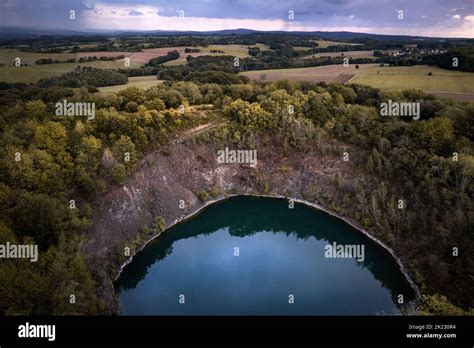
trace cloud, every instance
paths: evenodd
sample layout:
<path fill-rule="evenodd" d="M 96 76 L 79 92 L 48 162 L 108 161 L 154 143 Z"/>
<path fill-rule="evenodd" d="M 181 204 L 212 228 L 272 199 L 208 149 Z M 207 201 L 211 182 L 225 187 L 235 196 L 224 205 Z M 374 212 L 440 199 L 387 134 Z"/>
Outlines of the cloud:
<path fill-rule="evenodd" d="M 1 8 L 2 26 L 21 26 L 92 31 L 98 29 L 125 30 L 211 30 L 245 28 L 260 30 L 315 30 L 330 31 L 349 30 L 361 32 L 392 34 L 451 36 L 473 37 L 472 25 L 472 0 L 317 0 L 266 1 L 246 0 L 56 0 L 32 1 L 28 0 L 0 0 Z M 66 15 L 73 8 L 76 12 L 76 20 L 71 22 Z M 402 9 L 404 13 L 404 20 L 398 20 L 396 9 Z M 296 15 L 293 21 L 288 20 L 288 10 L 293 10 Z M 185 18 L 179 18 L 179 11 L 184 11 Z"/>
<path fill-rule="evenodd" d="M 467 15 L 469 16 L 465 16 L 464 19 L 471 22 L 474 22 L 474 15 Z"/>
<path fill-rule="evenodd" d="M 130 16 L 142 16 L 145 14 L 141 12 L 133 9 L 130 9 L 129 13 L 127 14 Z"/>

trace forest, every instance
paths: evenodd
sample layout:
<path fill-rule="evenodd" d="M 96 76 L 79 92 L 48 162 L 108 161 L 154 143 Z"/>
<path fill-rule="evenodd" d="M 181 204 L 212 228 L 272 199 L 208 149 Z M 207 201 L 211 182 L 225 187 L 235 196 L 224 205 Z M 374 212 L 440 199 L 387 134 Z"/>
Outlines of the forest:
<path fill-rule="evenodd" d="M 97 277 L 81 255 L 80 246 L 92 209 L 89 202 L 116 185 L 122 185 L 144 155 L 161 147 L 176 135 L 199 123 L 188 106 L 210 104 L 228 120 L 227 125 L 212 131 L 206 142 L 250 147 L 257 137 L 275 136 L 283 142 L 284 151 L 331 153 L 330 140 L 335 139 L 356 149 L 354 159 L 360 174 L 349 181 L 334 175 L 334 189 L 316 197 L 310 185 L 305 194 L 305 200 L 319 203 L 345 216 L 351 217 L 393 248 L 408 262 L 407 267 L 425 296 L 421 312 L 427 314 L 462 314 L 472 311 L 474 294 L 471 286 L 473 271 L 474 189 L 474 104 L 438 98 L 417 90 L 398 92 L 383 91 L 366 86 L 287 81 L 271 82 L 250 82 L 247 78 L 238 76 L 231 56 L 188 58 L 185 66 L 140 68 L 156 73 L 165 83 L 147 90 L 132 87 L 114 94 L 96 93 L 97 87 L 126 83 L 128 78 L 123 72 L 85 68 L 34 84 L 0 84 L 0 178 L 0 243 L 33 241 L 38 244 L 43 255 L 37 263 L 5 259 L 0 270 L 0 314 L 101 314 L 105 305 L 97 292 Z M 387 100 L 420 102 L 422 118 L 418 121 L 379 117 L 379 104 Z M 71 102 L 95 102 L 97 113 L 93 123 L 79 118 L 63 118 L 54 115 L 54 103 L 66 98 Z M 75 292 L 79 304 L 71 309 L 65 295 Z M 400 211 L 397 206 L 401 196 L 409 208 Z M 131 160 L 123 161 L 125 152 Z M 184 114 L 177 109 L 184 105 Z"/>

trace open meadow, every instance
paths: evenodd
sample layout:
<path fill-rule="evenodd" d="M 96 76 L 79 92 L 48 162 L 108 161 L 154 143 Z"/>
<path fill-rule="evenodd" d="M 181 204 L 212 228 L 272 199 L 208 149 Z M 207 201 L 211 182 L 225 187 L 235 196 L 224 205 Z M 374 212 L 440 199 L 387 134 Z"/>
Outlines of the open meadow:
<path fill-rule="evenodd" d="M 415 89 L 419 89 L 425 92 L 446 93 L 444 92 L 455 93 L 463 93 L 474 94 L 474 73 L 448 70 L 430 66 L 420 65 L 414 66 L 388 67 L 390 66 L 380 67 L 377 65 L 361 65 L 360 71 L 351 83 L 363 84 L 378 88 L 390 90 Z"/>
<path fill-rule="evenodd" d="M 122 55 L 130 59 L 130 68 L 138 68 L 148 63 L 150 59 L 166 55 L 170 51 L 177 50 L 181 56 L 177 59 L 164 63 L 164 65 L 178 65 L 185 64 L 187 55 L 195 57 L 206 55 L 214 56 L 229 55 L 241 58 L 248 57 L 248 46 L 244 45 L 210 45 L 206 47 L 197 47 L 201 52 L 189 53 L 185 53 L 186 46 L 171 47 L 144 49 L 139 52 L 129 52 L 123 51 L 111 52 L 107 51 L 89 52 L 67 53 L 46 53 L 24 52 L 17 49 L 0 49 L 0 81 L 9 82 L 35 83 L 43 78 L 59 76 L 63 74 L 74 70 L 76 66 L 89 66 L 102 69 L 122 69 L 127 68 L 123 59 L 118 59 L 114 61 L 93 61 L 81 63 L 64 63 L 44 64 L 38 65 L 34 63 L 39 59 L 51 59 L 61 61 L 65 61 L 69 59 L 77 59 L 89 57 L 114 57 Z M 256 44 L 251 47 L 260 47 L 261 51 L 269 49 L 268 45 L 260 44 Z M 18 56 L 21 60 L 22 67 L 14 67 L 15 60 Z"/>
<path fill-rule="evenodd" d="M 99 91 L 103 93 L 115 93 L 130 87 L 137 87 L 147 89 L 162 83 L 162 81 L 157 79 L 155 75 L 151 76 L 146 76 L 130 77 L 128 78 L 129 82 L 127 84 L 111 86 L 103 87 L 98 88 Z"/>
<path fill-rule="evenodd" d="M 262 70 L 251 71 L 240 73 L 243 75 L 255 80 L 264 80 L 273 81 L 285 79 L 292 80 L 302 80 L 323 82 L 357 83 L 388 90 L 419 89 L 425 92 L 464 99 L 472 100 L 474 97 L 474 73 L 454 71 L 421 65 L 408 67 L 381 67 L 377 64 L 360 64 L 358 69 L 355 68 L 355 64 L 350 64 L 348 68 L 340 65 L 330 65 L 318 67 L 284 69 Z"/>
<path fill-rule="evenodd" d="M 247 71 L 240 74 L 255 80 L 261 80 L 274 81 L 287 79 L 288 80 L 299 80 L 321 82 L 332 83 L 334 82 L 345 83 L 355 76 L 357 72 L 355 65 L 350 65 L 347 67 L 340 65 L 325 65 L 327 66 L 300 68 L 280 69 L 263 70 Z"/>

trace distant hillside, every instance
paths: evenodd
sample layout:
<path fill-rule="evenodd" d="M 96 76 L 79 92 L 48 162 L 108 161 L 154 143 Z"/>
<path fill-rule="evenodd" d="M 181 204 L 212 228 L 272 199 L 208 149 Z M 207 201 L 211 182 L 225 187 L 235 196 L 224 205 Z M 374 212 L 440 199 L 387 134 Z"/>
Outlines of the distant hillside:
<path fill-rule="evenodd" d="M 365 39 L 399 41 L 414 41 L 436 39 L 427 37 L 402 35 L 388 35 L 341 31 L 334 32 L 328 31 L 316 31 L 312 32 L 298 31 L 260 31 L 242 28 L 216 31 L 168 31 L 164 30 L 142 31 L 132 31 L 128 30 L 124 31 L 101 30 L 89 31 L 78 31 L 54 29 L 41 29 L 10 27 L 0 27 L 0 39 L 22 39 L 35 38 L 41 36 L 56 36 L 101 35 L 113 34 L 122 36 L 142 34 L 143 35 L 184 35 L 188 36 L 221 35 L 249 35 L 257 33 L 304 35 L 312 35 L 321 37 L 326 39 L 339 40 Z M 445 40 L 459 40 L 450 38 Z"/>

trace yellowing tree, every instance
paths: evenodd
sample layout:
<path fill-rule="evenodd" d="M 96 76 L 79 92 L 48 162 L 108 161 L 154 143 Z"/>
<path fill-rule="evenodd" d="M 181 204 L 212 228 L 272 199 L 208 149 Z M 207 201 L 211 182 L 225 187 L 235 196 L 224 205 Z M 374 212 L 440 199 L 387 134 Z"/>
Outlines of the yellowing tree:
<path fill-rule="evenodd" d="M 67 133 L 65 127 L 58 122 L 50 121 L 44 123 L 37 126 L 35 134 L 35 143 L 37 148 L 46 150 L 47 151 L 54 156 L 55 156 L 65 151 L 68 139 Z"/>

